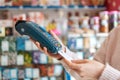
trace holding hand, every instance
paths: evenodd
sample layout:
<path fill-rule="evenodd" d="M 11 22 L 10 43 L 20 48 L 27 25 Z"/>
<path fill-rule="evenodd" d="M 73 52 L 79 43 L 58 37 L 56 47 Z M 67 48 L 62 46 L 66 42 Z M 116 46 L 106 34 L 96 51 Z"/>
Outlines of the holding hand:
<path fill-rule="evenodd" d="M 48 52 L 46 47 L 44 47 L 42 48 L 39 42 L 35 41 L 36 40 L 31 39 L 39 49 L 39 50 L 43 52 L 48 56 L 58 59 L 58 60 L 63 58 L 60 54 L 56 54 Z M 50 30 L 50 34 L 62 45 L 62 48 L 65 52 L 65 47 L 62 43 L 60 39 L 51 31 Z"/>
<path fill-rule="evenodd" d="M 105 65 L 99 62 L 93 60 L 89 60 L 85 59 L 86 60 L 72 60 L 71 62 L 66 60 L 65 61 L 65 62 L 70 68 L 71 69 L 76 71 L 82 78 L 87 78 L 85 77 L 90 78 L 94 78 L 98 79 L 99 78 L 101 74 L 104 69 Z"/>

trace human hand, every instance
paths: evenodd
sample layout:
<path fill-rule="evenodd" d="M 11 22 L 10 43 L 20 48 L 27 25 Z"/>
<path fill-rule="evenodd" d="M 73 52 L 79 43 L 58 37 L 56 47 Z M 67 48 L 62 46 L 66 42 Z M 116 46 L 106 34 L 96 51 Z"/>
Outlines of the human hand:
<path fill-rule="evenodd" d="M 32 42 L 34 42 L 34 43 L 38 48 L 39 50 L 43 52 L 48 56 L 58 59 L 58 60 L 63 58 L 60 54 L 56 54 L 48 52 L 46 47 L 41 47 L 40 43 L 36 41 L 31 38 Z M 65 52 L 65 47 L 59 38 L 51 31 L 50 30 L 50 34 L 62 45 L 62 48 Z"/>
<path fill-rule="evenodd" d="M 64 61 L 69 67 L 71 69 L 75 71 L 83 78 L 91 78 L 98 79 L 99 78 L 101 74 L 104 69 L 105 65 L 99 62 L 92 60 L 86 60 L 88 59 L 82 60 L 72 60 L 71 62 L 67 60 L 63 59 L 66 61 Z"/>

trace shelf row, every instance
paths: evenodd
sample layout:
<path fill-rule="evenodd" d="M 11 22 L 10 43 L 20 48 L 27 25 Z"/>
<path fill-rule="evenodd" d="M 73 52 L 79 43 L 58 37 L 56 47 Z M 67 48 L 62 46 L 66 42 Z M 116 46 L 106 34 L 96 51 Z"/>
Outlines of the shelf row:
<path fill-rule="evenodd" d="M 106 6 L 101 5 L 103 6 L 99 5 L 101 6 L 89 6 L 77 5 L 79 6 L 75 5 L 65 6 L 67 5 L 63 6 L 0 6 L 0 10 L 9 9 L 18 9 L 16 10 L 21 9 L 103 9 L 104 11 L 105 7 Z"/>
<path fill-rule="evenodd" d="M 16 68 L 17 67 L 11 68 L 0 67 L 0 80 L 40 80 L 38 79 L 42 80 L 46 80 L 43 78 L 51 78 L 49 79 L 51 80 L 52 77 L 53 79 L 52 80 L 55 78 L 56 79 L 54 80 L 58 80 L 56 78 L 62 78 L 63 74 L 62 75 L 63 71 L 63 67 L 60 65 L 53 65 L 49 66 L 38 66 L 22 68 L 23 67 L 19 68 L 18 67 Z"/>
<path fill-rule="evenodd" d="M 80 34 L 72 33 L 68 33 L 68 38 L 73 37 L 73 38 L 76 37 L 74 38 L 81 37 L 106 37 L 110 34 L 108 33 L 94 33 L 96 34 L 90 33 L 86 33 Z"/>

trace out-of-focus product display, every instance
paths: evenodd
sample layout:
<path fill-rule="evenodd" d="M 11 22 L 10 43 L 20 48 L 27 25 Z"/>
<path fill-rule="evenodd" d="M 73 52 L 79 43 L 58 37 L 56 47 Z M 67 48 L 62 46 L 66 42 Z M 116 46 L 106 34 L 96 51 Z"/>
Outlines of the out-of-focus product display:
<path fill-rule="evenodd" d="M 102 11 L 104 12 L 100 12 L 100 22 L 101 20 L 100 25 L 100 32 L 103 32 L 108 33 L 109 29 L 109 22 L 108 24 L 109 16 L 109 12 L 107 11 Z"/>
<path fill-rule="evenodd" d="M 109 14 L 109 31 L 110 31 L 114 28 L 118 26 L 118 11 L 111 11 Z"/>
<path fill-rule="evenodd" d="M 24 35 L 22 36 L 15 31 L 15 26 L 14 26 L 17 21 L 20 20 L 32 21 L 40 25 L 40 26 L 48 31 L 53 31 L 71 51 L 74 51 L 76 56 L 79 56 L 79 59 L 93 59 L 93 55 L 95 54 L 97 49 L 100 48 L 101 45 L 108 35 L 108 32 L 112 30 L 114 28 L 118 26 L 120 26 L 120 11 L 107 11 L 106 8 L 105 0 L 0 0 L 0 80 L 75 80 L 74 78 L 67 73 L 66 72 L 63 67 L 58 60 L 52 58 L 46 55 L 38 49 L 34 43 L 30 40 L 30 37 Z"/>
<path fill-rule="evenodd" d="M 71 5 L 79 5 L 88 6 L 92 5 L 96 6 L 100 5 L 104 5 L 104 1 L 106 0 L 1 0 L 0 6 L 32 6 L 30 5 L 35 6 L 41 5 L 44 6 L 55 6 L 68 5 L 66 6 Z"/>
<path fill-rule="evenodd" d="M 92 17 L 90 21 L 91 29 L 93 29 L 97 34 L 99 32 L 100 24 L 99 17 L 97 16 L 93 17 Z"/>

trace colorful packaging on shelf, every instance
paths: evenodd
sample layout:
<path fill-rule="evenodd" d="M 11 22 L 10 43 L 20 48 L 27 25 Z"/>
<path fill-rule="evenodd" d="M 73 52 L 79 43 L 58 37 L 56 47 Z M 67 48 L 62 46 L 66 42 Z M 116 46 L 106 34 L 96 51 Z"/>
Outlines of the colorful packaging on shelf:
<path fill-rule="evenodd" d="M 9 42 L 9 52 L 16 52 L 16 38 L 14 37 L 8 37 L 7 39 Z"/>
<path fill-rule="evenodd" d="M 100 0 L 91 0 L 92 4 L 92 5 L 97 6 L 100 4 Z"/>
<path fill-rule="evenodd" d="M 72 0 L 74 1 L 73 4 L 76 5 L 80 5 L 80 0 Z"/>
<path fill-rule="evenodd" d="M 15 6 L 22 6 L 23 4 L 23 0 L 12 0 L 12 5 Z"/>
<path fill-rule="evenodd" d="M 54 65 L 51 65 L 47 67 L 47 75 L 49 76 L 53 76 L 54 74 Z"/>
<path fill-rule="evenodd" d="M 75 50 L 76 44 L 76 40 L 73 38 L 68 38 L 67 45 L 69 49 L 74 50 Z"/>
<path fill-rule="evenodd" d="M 1 43 L 1 47 L 3 52 L 5 51 L 9 51 L 9 42 L 7 40 L 3 40 Z"/>
<path fill-rule="evenodd" d="M 104 6 L 105 4 L 105 0 L 99 0 L 99 5 L 100 5 Z"/>
<path fill-rule="evenodd" d="M 39 2 L 39 0 L 32 0 L 31 5 L 34 6 L 38 6 Z"/>
<path fill-rule="evenodd" d="M 95 16 L 97 17 L 92 17 L 90 20 L 91 27 L 97 34 L 99 32 L 100 24 L 99 25 L 100 21 L 99 23 L 99 17 Z"/>
<path fill-rule="evenodd" d="M 12 29 L 13 25 L 13 21 L 9 19 L 2 20 L 1 18 L 0 23 L 0 27 L 11 27 Z"/>
<path fill-rule="evenodd" d="M 48 56 L 43 53 L 41 53 L 40 56 L 39 60 L 41 61 L 38 61 L 42 64 L 47 64 L 48 62 Z"/>
<path fill-rule="evenodd" d="M 25 68 L 25 78 L 33 78 L 33 69 L 31 68 Z"/>
<path fill-rule="evenodd" d="M 13 36 L 13 28 L 11 27 L 6 27 L 5 30 L 5 36 Z"/>
<path fill-rule="evenodd" d="M 8 66 L 8 55 L 2 55 L 1 58 L 1 66 Z"/>
<path fill-rule="evenodd" d="M 90 36 L 90 48 L 96 48 L 97 42 L 96 36 L 92 36 L 91 38 Z"/>
<path fill-rule="evenodd" d="M 88 6 L 92 5 L 92 4 L 91 0 L 80 0 L 82 5 L 84 6 Z"/>
<path fill-rule="evenodd" d="M 10 78 L 10 69 L 6 68 L 4 68 L 2 73 L 3 79 L 4 80 L 9 80 Z"/>
<path fill-rule="evenodd" d="M 48 0 L 39 0 L 39 4 L 42 6 L 46 6 L 48 4 L 47 1 Z"/>
<path fill-rule="evenodd" d="M 85 49 L 89 49 L 90 45 L 90 37 L 84 37 L 83 40 L 83 44 Z"/>
<path fill-rule="evenodd" d="M 18 78 L 20 79 L 24 79 L 24 73 L 25 75 L 24 69 L 20 68 L 19 67 L 18 74 Z"/>
<path fill-rule="evenodd" d="M 40 78 L 40 72 L 39 68 L 33 68 L 33 78 Z"/>
<path fill-rule="evenodd" d="M 32 2 L 32 0 L 23 0 L 23 6 L 31 6 Z"/>
<path fill-rule="evenodd" d="M 17 53 L 13 52 L 15 53 L 9 52 L 8 57 L 8 61 L 9 65 L 16 65 L 17 61 L 16 62 L 17 58 Z"/>
<path fill-rule="evenodd" d="M 32 51 L 32 41 L 30 40 L 25 40 L 25 50 L 28 51 Z"/>
<path fill-rule="evenodd" d="M 53 63 L 53 58 L 48 56 L 48 63 Z"/>
<path fill-rule="evenodd" d="M 5 27 L 0 27 L 0 37 L 5 37 Z"/>
<path fill-rule="evenodd" d="M 108 33 L 109 29 L 108 30 L 109 27 L 108 22 L 109 16 L 108 15 L 108 11 L 102 11 L 104 12 L 100 12 L 99 16 L 100 14 L 100 30 L 99 31 L 104 33 Z"/>
<path fill-rule="evenodd" d="M 18 51 L 18 55 L 23 55 L 24 57 L 24 65 L 27 66 L 32 66 L 32 53 L 28 51 Z"/>
<path fill-rule="evenodd" d="M 24 37 L 17 37 L 16 40 L 16 47 L 17 51 L 22 50 L 24 51 L 25 49 L 25 40 L 28 38 Z"/>
<path fill-rule="evenodd" d="M 24 80 L 33 80 L 29 78 L 28 78 L 24 78 Z"/>
<path fill-rule="evenodd" d="M 18 56 L 17 54 L 17 65 L 24 65 L 24 55 L 19 54 Z"/>
<path fill-rule="evenodd" d="M 44 14 L 41 12 L 29 12 L 28 15 L 28 20 L 31 21 L 32 21 L 36 23 L 43 27 L 44 25 Z"/>
<path fill-rule="evenodd" d="M 0 1 L 0 6 L 5 6 L 5 1 L 3 0 Z"/>
<path fill-rule="evenodd" d="M 76 41 L 76 47 L 74 47 L 78 50 L 84 49 L 83 48 L 84 44 L 83 43 L 83 38 L 77 38 Z"/>
<path fill-rule="evenodd" d="M 0 37 L 0 45 L 1 47 L 1 44 L 4 39 L 3 37 Z M 0 54 L 2 54 L 2 48 L 0 47 Z"/>
<path fill-rule="evenodd" d="M 4 0 L 5 7 L 6 6 L 12 6 L 12 0 Z"/>
<path fill-rule="evenodd" d="M 10 70 L 10 78 L 13 79 L 18 79 L 18 69 L 17 68 L 13 68 L 11 69 Z"/>
<path fill-rule="evenodd" d="M 118 11 L 112 11 L 110 12 L 109 13 L 109 31 L 110 31 L 114 28 L 118 26 Z"/>
<path fill-rule="evenodd" d="M 64 5 L 68 6 L 72 4 L 72 0 L 63 0 L 61 1 L 62 5 Z"/>
<path fill-rule="evenodd" d="M 49 80 L 48 77 L 41 77 L 40 80 Z"/>
<path fill-rule="evenodd" d="M 55 77 L 50 77 L 50 80 L 57 80 L 57 78 Z"/>
<path fill-rule="evenodd" d="M 62 65 L 54 65 L 54 75 L 56 76 L 60 76 L 62 74 L 63 70 L 63 69 Z"/>
<path fill-rule="evenodd" d="M 43 65 L 45 64 L 42 65 L 38 66 L 40 65 L 36 66 L 40 69 L 40 76 L 43 77 L 44 77 L 48 75 L 47 71 L 48 73 L 47 69 L 47 65 Z M 43 78 L 43 80 L 44 80 L 44 79 Z"/>
<path fill-rule="evenodd" d="M 48 5 L 53 6 L 60 6 L 60 0 L 48 0 Z"/>
<path fill-rule="evenodd" d="M 40 56 L 41 52 L 39 51 L 35 51 L 32 53 L 33 57 L 33 64 L 40 64 Z"/>

